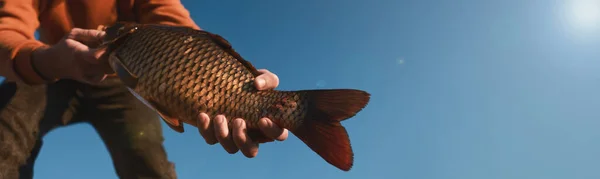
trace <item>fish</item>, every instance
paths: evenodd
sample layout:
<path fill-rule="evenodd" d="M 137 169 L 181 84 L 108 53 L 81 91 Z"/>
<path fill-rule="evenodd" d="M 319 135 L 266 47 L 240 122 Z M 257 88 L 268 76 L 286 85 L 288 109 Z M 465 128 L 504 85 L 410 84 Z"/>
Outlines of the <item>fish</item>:
<path fill-rule="evenodd" d="M 244 119 L 247 125 L 247 131 L 251 138 L 260 141 L 268 141 L 268 139 L 258 128 L 259 120 L 264 117 L 271 119 L 278 126 L 287 129 L 295 136 L 328 163 L 344 171 L 348 171 L 354 166 L 354 154 L 347 131 L 341 122 L 354 116 L 365 108 L 370 100 L 370 93 L 362 90 L 348 88 L 332 89 L 278 90 L 274 89 L 259 90 L 254 87 L 254 79 L 261 74 L 252 64 L 235 51 L 229 41 L 217 34 L 208 31 L 173 25 L 153 24 L 144 24 L 128 22 L 119 22 L 98 28 L 106 32 L 101 48 L 105 48 L 110 67 L 131 93 L 150 108 L 154 110 L 171 129 L 180 133 L 184 133 L 184 123 L 196 127 L 201 112 L 208 114 L 211 118 L 219 114 L 225 115 L 228 120 L 239 118 Z"/>

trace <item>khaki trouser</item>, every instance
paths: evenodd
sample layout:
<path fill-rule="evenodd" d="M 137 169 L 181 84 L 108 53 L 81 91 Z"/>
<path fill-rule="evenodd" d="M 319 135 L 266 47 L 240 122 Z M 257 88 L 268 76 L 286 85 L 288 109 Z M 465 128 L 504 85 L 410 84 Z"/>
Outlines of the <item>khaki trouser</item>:
<path fill-rule="evenodd" d="M 33 165 L 43 143 L 43 137 L 50 131 L 65 126 L 81 122 L 87 122 L 94 127 L 106 145 L 111 156 L 118 176 L 122 178 L 176 178 L 173 164 L 169 162 L 163 145 L 161 122 L 157 115 L 139 101 L 115 78 L 109 78 L 101 84 L 93 86 L 69 80 L 62 80 L 56 83 L 48 85 L 30 86 L 12 83 L 5 83 L 0 86 L 0 178 L 4 179 L 21 178 L 33 178 Z"/>

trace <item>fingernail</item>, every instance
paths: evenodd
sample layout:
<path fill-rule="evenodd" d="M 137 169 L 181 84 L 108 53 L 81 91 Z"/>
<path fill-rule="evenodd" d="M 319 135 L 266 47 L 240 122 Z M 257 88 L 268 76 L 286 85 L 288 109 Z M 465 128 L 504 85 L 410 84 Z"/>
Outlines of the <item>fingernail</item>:
<path fill-rule="evenodd" d="M 263 88 L 265 86 L 266 82 L 264 79 L 257 79 L 256 81 L 257 85 L 259 88 Z"/>
<path fill-rule="evenodd" d="M 224 117 L 221 116 L 217 116 L 216 121 L 217 119 L 217 123 L 222 124 L 225 120 L 224 121 Z"/>
<path fill-rule="evenodd" d="M 266 124 L 266 120 L 263 118 L 261 118 L 259 122 L 259 126 L 263 126 L 263 123 Z"/>
<path fill-rule="evenodd" d="M 236 119 L 235 122 L 235 124 L 241 127 L 243 122 L 245 121 L 241 119 Z"/>
<path fill-rule="evenodd" d="M 201 126 L 199 125 L 201 124 L 204 122 L 204 118 L 200 118 L 196 121 L 197 125 Z"/>

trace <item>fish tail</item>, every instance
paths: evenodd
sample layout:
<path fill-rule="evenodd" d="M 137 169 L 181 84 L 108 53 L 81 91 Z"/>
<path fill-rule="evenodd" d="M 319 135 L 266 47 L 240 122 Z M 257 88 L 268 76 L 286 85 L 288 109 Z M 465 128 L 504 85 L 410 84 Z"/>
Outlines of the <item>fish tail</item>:
<path fill-rule="evenodd" d="M 349 171 L 353 165 L 353 153 L 347 132 L 340 122 L 354 116 L 366 106 L 370 99 L 370 94 L 364 91 L 348 89 L 334 89 L 330 90 L 304 90 L 299 92 L 305 94 L 308 103 L 306 117 L 302 121 L 301 125 L 289 130 L 296 136 L 321 157 L 329 163 L 342 170 Z"/>

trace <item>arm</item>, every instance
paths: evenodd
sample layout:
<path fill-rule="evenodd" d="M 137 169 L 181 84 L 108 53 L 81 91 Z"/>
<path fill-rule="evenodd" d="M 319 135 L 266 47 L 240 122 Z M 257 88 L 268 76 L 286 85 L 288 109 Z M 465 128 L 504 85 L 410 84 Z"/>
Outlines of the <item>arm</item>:
<path fill-rule="evenodd" d="M 37 15 L 38 13 L 33 5 L 33 0 L 3 0 L 4 5 L 0 7 L 0 75 L 6 77 L 7 81 L 16 82 L 14 81 L 23 82 L 29 84 L 41 84 L 46 82 L 32 67 L 31 58 L 32 52 L 38 48 L 48 46 L 34 39 L 34 33 L 39 25 Z"/>

